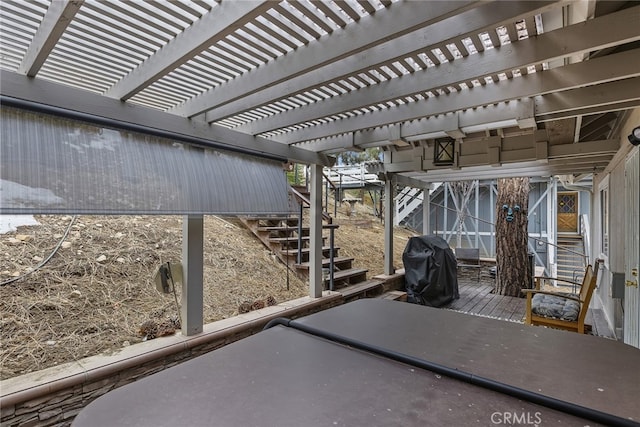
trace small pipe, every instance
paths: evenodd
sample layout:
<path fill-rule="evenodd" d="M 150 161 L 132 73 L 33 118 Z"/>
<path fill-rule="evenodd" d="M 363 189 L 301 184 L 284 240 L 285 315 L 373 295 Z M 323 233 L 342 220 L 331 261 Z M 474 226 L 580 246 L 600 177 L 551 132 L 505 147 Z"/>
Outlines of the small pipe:
<path fill-rule="evenodd" d="M 640 426 L 637 422 L 614 415 L 537 393 L 457 369 L 450 368 L 443 365 L 418 358 L 329 332 L 292 320 L 280 317 L 272 320 L 264 328 L 265 330 L 276 325 L 283 325 L 315 336 L 378 355 L 425 370 L 440 374 L 513 397 L 579 417 L 607 425 L 612 426 L 636 427 Z"/>

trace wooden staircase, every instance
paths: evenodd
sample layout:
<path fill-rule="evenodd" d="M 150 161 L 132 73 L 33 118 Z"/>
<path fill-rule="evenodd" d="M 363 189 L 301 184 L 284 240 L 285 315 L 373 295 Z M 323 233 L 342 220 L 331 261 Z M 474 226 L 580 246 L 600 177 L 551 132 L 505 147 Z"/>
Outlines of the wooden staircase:
<path fill-rule="evenodd" d="M 586 268 L 584 257 L 579 254 L 584 253 L 584 246 L 582 236 L 578 234 L 569 234 L 565 235 L 558 235 L 557 240 L 557 277 L 568 280 L 575 281 L 583 276 Z"/>
<path fill-rule="evenodd" d="M 290 216 L 245 216 L 239 217 L 240 221 L 268 248 L 300 278 L 306 281 L 309 277 L 309 262 L 310 248 L 309 226 L 298 227 L 300 216 Z M 367 281 L 366 275 L 368 270 L 353 267 L 353 258 L 338 255 L 341 248 L 334 246 L 333 250 L 334 274 L 334 289 L 344 288 L 351 285 L 360 284 Z M 326 213 L 323 218 L 329 223 L 323 224 L 322 268 L 330 268 L 330 244 L 329 233 L 338 229 L 338 225 L 330 223 L 331 219 Z M 302 189 L 296 188 L 295 192 L 305 198 L 308 206 L 308 195 Z M 328 282 L 324 289 L 329 289 Z"/>

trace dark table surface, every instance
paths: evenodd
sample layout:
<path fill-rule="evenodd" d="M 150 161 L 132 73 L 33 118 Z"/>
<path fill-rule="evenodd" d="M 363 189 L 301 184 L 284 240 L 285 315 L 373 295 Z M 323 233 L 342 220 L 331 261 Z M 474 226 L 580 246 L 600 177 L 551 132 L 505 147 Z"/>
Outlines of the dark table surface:
<path fill-rule="evenodd" d="M 282 326 L 275 327 L 110 392 L 91 403 L 75 418 L 73 426 L 373 426 L 425 426 L 508 425 L 516 420 L 521 425 L 593 426 L 597 423 L 426 370 Z M 394 301 L 367 298 L 296 320 L 300 324 L 507 384 L 622 417 L 640 420 L 640 406 L 637 402 L 640 389 L 640 350 L 611 340 L 502 321 Z"/>

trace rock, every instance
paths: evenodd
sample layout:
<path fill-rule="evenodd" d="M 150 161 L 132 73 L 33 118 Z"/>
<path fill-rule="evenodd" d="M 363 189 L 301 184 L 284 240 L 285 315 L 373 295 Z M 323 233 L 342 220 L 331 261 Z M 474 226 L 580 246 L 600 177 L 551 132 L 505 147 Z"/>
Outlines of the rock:
<path fill-rule="evenodd" d="M 72 243 L 68 241 L 66 241 L 61 244 L 61 248 L 62 248 L 66 249 L 71 247 L 72 245 Z"/>
<path fill-rule="evenodd" d="M 56 344 L 56 341 L 52 340 L 48 340 L 47 342 L 46 340 L 46 344 L 50 346 L 52 346 Z"/>
<path fill-rule="evenodd" d="M 115 234 L 114 237 L 117 238 L 121 238 L 125 235 L 123 233 L 119 232 Z"/>
<path fill-rule="evenodd" d="M 63 234 L 62 234 L 57 233 L 53 235 L 53 238 L 56 239 L 61 239 L 63 236 Z"/>
<path fill-rule="evenodd" d="M 33 237 L 31 235 L 18 234 L 15 238 L 20 241 L 24 242 L 31 241 Z"/>
<path fill-rule="evenodd" d="M 121 257 L 120 257 L 115 260 L 120 263 L 125 263 L 125 259 Z"/>
<path fill-rule="evenodd" d="M 32 259 L 37 262 L 39 262 L 43 261 L 43 258 L 39 256 L 34 256 Z"/>
<path fill-rule="evenodd" d="M 82 295 L 80 291 L 76 289 L 71 292 L 69 296 L 71 298 L 77 298 L 82 296 Z"/>
<path fill-rule="evenodd" d="M 10 274 L 12 275 L 9 276 L 14 277 L 19 277 L 21 275 L 19 271 L 16 271 Z"/>
<path fill-rule="evenodd" d="M 24 243 L 16 238 L 11 237 L 11 238 L 8 239 L 8 244 L 11 245 L 17 245 L 22 243 Z"/>
<path fill-rule="evenodd" d="M 103 262 L 107 260 L 107 257 L 105 255 L 101 255 L 95 260 L 98 262 Z"/>

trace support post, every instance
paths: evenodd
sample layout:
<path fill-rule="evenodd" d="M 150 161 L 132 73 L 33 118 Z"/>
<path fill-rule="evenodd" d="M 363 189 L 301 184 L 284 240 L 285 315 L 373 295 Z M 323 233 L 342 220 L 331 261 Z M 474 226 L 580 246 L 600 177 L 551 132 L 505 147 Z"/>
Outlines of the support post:
<path fill-rule="evenodd" d="M 387 175 L 385 183 L 385 199 L 384 230 L 385 241 L 384 262 L 384 275 L 391 275 L 395 273 L 395 269 L 393 265 L 393 234 L 394 188 L 391 176 Z"/>
<path fill-rule="evenodd" d="M 322 274 L 322 175 L 323 167 L 320 165 L 311 165 L 310 168 L 310 201 L 311 205 L 310 226 L 309 283 L 309 294 L 311 298 L 318 298 L 322 296 L 323 287 Z"/>
<path fill-rule="evenodd" d="M 547 255 L 548 257 L 548 264 L 551 277 L 557 277 L 557 250 L 555 245 L 557 245 L 557 197 L 557 192 L 558 182 L 553 176 L 549 183 L 551 190 L 548 194 L 547 199 L 548 214 L 547 219 L 547 238 L 549 243 Z"/>
<path fill-rule="evenodd" d="M 497 208 L 495 204 L 494 198 L 496 190 L 495 184 L 493 181 L 489 184 L 490 204 L 490 217 L 489 219 L 490 223 L 495 225 L 495 216 Z M 491 256 L 495 257 L 496 249 L 496 239 L 495 226 L 493 225 L 492 224 L 490 233 L 490 242 L 491 240 L 490 252 Z"/>
<path fill-rule="evenodd" d="M 443 225 L 443 238 L 449 243 L 449 237 L 448 220 L 449 212 L 448 207 L 449 191 L 450 187 L 448 182 L 444 182 L 444 189 L 443 194 L 444 194 Z"/>
<path fill-rule="evenodd" d="M 431 185 L 427 185 L 423 190 L 422 217 L 422 231 L 423 235 L 431 235 L 430 218 L 430 191 Z"/>
<path fill-rule="evenodd" d="M 474 180 L 475 190 L 475 232 L 476 230 L 475 237 L 475 247 L 478 248 L 480 247 L 479 240 L 480 235 L 479 220 L 480 212 L 479 214 L 479 209 L 480 189 L 479 180 Z"/>
<path fill-rule="evenodd" d="M 181 331 L 184 336 L 189 336 L 201 333 L 203 330 L 203 269 L 204 239 L 203 237 L 204 229 L 203 225 L 204 221 L 202 215 L 185 215 L 183 218 L 183 240 L 182 255 L 183 271 L 184 275 L 182 287 L 181 322 Z"/>

